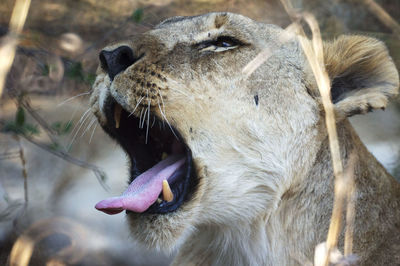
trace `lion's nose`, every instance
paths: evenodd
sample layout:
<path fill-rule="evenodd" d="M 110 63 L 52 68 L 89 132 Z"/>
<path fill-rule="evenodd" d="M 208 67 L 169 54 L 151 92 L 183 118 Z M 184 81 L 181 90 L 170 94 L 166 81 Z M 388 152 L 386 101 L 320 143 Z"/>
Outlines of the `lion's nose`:
<path fill-rule="evenodd" d="M 130 47 L 126 46 L 121 46 L 111 51 L 101 50 L 99 57 L 101 66 L 108 74 L 112 81 L 116 75 L 124 70 L 134 63 L 137 59 L 133 56 L 133 51 Z"/>

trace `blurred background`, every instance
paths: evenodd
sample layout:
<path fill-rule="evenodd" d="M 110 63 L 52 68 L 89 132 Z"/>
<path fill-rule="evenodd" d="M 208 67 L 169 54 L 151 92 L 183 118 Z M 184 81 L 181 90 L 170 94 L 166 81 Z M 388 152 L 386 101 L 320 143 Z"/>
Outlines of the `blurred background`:
<path fill-rule="evenodd" d="M 95 210 L 94 206 L 100 199 L 121 194 L 127 184 L 128 176 L 125 156 L 119 147 L 101 131 L 89 109 L 88 100 L 98 62 L 98 51 L 107 43 L 125 38 L 146 31 L 164 19 L 175 15 L 193 15 L 214 11 L 226 11 L 240 13 L 256 20 L 285 27 L 290 24 L 290 20 L 279 0 L 196 0 L 190 1 L 176 0 L 102 0 L 32 0 L 23 29 L 19 36 L 20 40 L 12 67 L 6 78 L 4 89 L 0 97 L 0 266 L 15 261 L 20 265 L 169 265 L 172 256 L 144 249 L 136 244 L 124 221 L 124 215 L 108 216 Z M 385 42 L 398 68 L 400 67 L 400 0 L 292 0 L 293 6 L 299 10 L 309 11 L 317 18 L 324 39 L 331 39 L 341 34 L 361 34 L 376 37 Z M 400 104 L 394 100 L 386 111 L 375 111 L 367 115 L 353 117 L 351 121 L 370 150 L 396 178 L 400 176 L 399 157 L 400 141 Z M 6 47 L 11 32 L 9 26 L 15 0 L 0 0 L 0 51 Z M 4 59 L 8 54 L 0 54 L 0 65 Z"/>

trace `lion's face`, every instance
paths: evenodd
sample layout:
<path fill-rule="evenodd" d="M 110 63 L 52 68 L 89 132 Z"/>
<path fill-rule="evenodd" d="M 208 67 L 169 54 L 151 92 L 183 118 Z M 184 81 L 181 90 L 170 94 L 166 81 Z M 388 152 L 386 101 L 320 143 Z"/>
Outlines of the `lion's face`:
<path fill-rule="evenodd" d="M 300 46 L 295 39 L 280 44 L 281 29 L 275 26 L 258 23 L 240 15 L 221 13 L 212 13 L 195 17 L 177 17 L 165 21 L 152 30 L 128 40 L 108 46 L 100 53 L 100 65 L 91 100 L 92 108 L 104 130 L 117 140 L 128 155 L 131 163 L 130 184 L 122 196 L 102 201 L 95 207 L 111 215 L 126 210 L 135 237 L 150 246 L 172 248 L 181 237 L 204 224 L 227 225 L 234 228 L 257 217 L 264 216 L 275 208 L 280 196 L 292 183 L 294 179 L 305 174 L 314 160 L 322 137 L 319 103 L 309 92 L 316 89 Z M 248 77 L 242 72 L 245 66 L 266 48 L 271 51 L 269 58 Z M 163 193 L 163 180 L 167 180 L 173 193 L 173 200 L 169 201 Z"/>

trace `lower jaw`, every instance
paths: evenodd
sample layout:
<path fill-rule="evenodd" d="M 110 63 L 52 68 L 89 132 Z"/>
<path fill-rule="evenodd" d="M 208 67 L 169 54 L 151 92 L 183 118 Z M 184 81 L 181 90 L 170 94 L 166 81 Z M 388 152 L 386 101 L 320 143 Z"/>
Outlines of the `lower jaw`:
<path fill-rule="evenodd" d="M 197 180 L 193 166 L 192 157 L 190 149 L 186 147 L 186 162 L 183 169 L 179 170 L 184 172 L 183 176 L 179 177 L 174 181 L 170 184 L 172 192 L 173 192 L 174 198 L 171 202 L 163 201 L 160 203 L 156 202 L 149 207 L 143 214 L 158 214 L 162 215 L 177 211 L 185 202 L 190 200 L 197 184 Z M 131 213 L 129 210 L 127 213 Z"/>
<path fill-rule="evenodd" d="M 179 208 L 177 211 L 163 215 L 147 213 L 147 214 L 130 213 L 127 215 L 127 219 L 130 229 L 132 235 L 136 241 L 150 249 L 162 250 L 166 252 L 172 252 L 181 240 L 188 228 L 190 228 L 191 212 L 187 210 L 189 206 Z"/>

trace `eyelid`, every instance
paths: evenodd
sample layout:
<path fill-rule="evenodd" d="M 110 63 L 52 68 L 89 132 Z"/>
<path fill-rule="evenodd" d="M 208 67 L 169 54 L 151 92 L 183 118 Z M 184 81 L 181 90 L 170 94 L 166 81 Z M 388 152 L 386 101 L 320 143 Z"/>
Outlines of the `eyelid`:
<path fill-rule="evenodd" d="M 206 40 L 201 42 L 197 44 L 196 45 L 198 49 L 203 49 L 211 46 L 222 47 L 217 45 L 218 42 L 222 42 L 224 41 L 228 43 L 232 43 L 233 45 L 229 47 L 235 47 L 240 46 L 245 44 L 239 40 L 235 38 L 230 36 L 226 36 L 222 35 L 223 36 L 218 36 L 218 37 L 211 40 Z M 228 46 L 227 48 L 229 48 Z"/>

